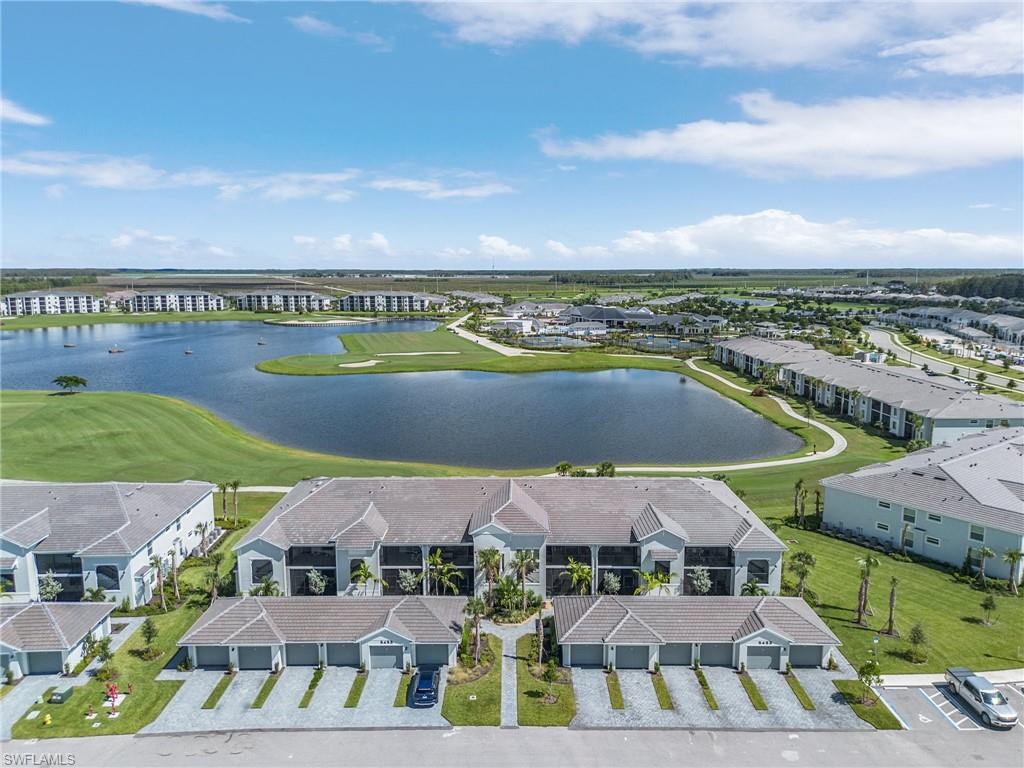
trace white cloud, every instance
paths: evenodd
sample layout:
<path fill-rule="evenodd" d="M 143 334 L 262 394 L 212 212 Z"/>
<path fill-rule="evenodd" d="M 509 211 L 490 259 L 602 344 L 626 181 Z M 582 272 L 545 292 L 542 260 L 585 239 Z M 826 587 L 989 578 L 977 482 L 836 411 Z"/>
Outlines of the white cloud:
<path fill-rule="evenodd" d="M 373 232 L 369 238 L 363 241 L 364 245 L 373 250 L 386 255 L 390 255 L 392 253 L 390 244 L 387 238 L 382 234 L 378 232 Z"/>
<path fill-rule="evenodd" d="M 332 240 L 332 246 L 334 250 L 342 252 L 350 252 L 352 249 L 352 238 L 351 234 L 341 234 L 335 236 Z"/>
<path fill-rule="evenodd" d="M 577 170 L 577 166 L 570 164 L 566 164 L 560 163 L 556 166 L 558 170 L 565 172 L 571 172 Z"/>
<path fill-rule="evenodd" d="M 377 190 L 394 190 L 408 192 L 426 199 L 437 200 L 455 198 L 486 198 L 494 195 L 510 193 L 515 190 L 505 184 L 496 182 L 489 182 L 458 186 L 446 186 L 439 181 L 433 180 L 405 178 L 386 178 L 370 182 L 368 186 Z"/>
<path fill-rule="evenodd" d="M 594 160 L 641 159 L 691 163 L 735 168 L 754 175 L 797 174 L 886 178 L 1019 159 L 1023 153 L 1020 137 L 1024 128 L 1019 94 L 926 99 L 897 96 L 852 98 L 826 104 L 806 106 L 778 100 L 767 91 L 744 93 L 737 100 L 747 120 L 735 121 L 701 120 L 628 135 L 609 133 L 593 139 L 558 140 L 550 134 L 540 136 L 542 151 L 553 157 L 576 157 Z"/>
<path fill-rule="evenodd" d="M 110 240 L 110 245 L 115 248 L 122 249 L 132 247 L 150 245 L 166 246 L 177 242 L 177 238 L 172 235 L 159 235 L 144 229 L 138 228 L 124 232 Z"/>
<path fill-rule="evenodd" d="M 168 10 L 201 16 L 212 20 L 242 23 L 252 23 L 249 19 L 234 14 L 225 4 L 216 2 L 205 2 L 201 0 L 123 0 L 132 4 L 145 5 L 162 8 Z"/>
<path fill-rule="evenodd" d="M 56 184 L 48 185 L 45 189 L 45 193 L 48 198 L 56 200 L 63 199 L 67 191 L 67 186 L 63 184 L 58 183 Z"/>
<path fill-rule="evenodd" d="M 881 57 L 907 57 L 907 74 L 924 72 L 981 77 L 1020 74 L 1024 69 L 1024 31 L 1019 11 L 995 19 L 984 21 L 967 30 L 953 32 L 945 36 L 915 41 L 887 48 L 880 52 Z"/>
<path fill-rule="evenodd" d="M 297 29 L 307 34 L 323 37 L 346 39 L 374 49 L 378 52 L 388 52 L 392 50 L 393 46 L 392 42 L 372 32 L 353 32 L 308 13 L 295 17 L 288 17 L 288 21 Z"/>
<path fill-rule="evenodd" d="M 849 220 L 814 222 L 792 212 L 770 209 L 751 214 L 715 216 L 695 224 L 661 231 L 634 230 L 613 241 L 612 248 L 620 258 L 632 257 L 637 264 L 675 266 L 755 266 L 768 264 L 780 268 L 806 267 L 809 263 L 821 266 L 953 266 L 968 263 L 978 266 L 1019 265 L 1023 246 L 1020 236 L 982 235 L 931 228 L 902 230 L 863 226 Z"/>
<path fill-rule="evenodd" d="M 500 258 L 515 261 L 527 260 L 532 256 L 529 248 L 513 244 L 504 238 L 497 236 L 483 234 L 478 237 L 481 254 L 494 260 Z"/>
<path fill-rule="evenodd" d="M 992 203 L 976 203 L 968 205 L 968 208 L 973 209 L 988 209 L 996 206 Z"/>
<path fill-rule="evenodd" d="M 49 125 L 53 122 L 49 117 L 33 112 L 26 108 L 9 99 L 0 97 L 0 121 L 38 127 Z"/>
<path fill-rule="evenodd" d="M 294 244 L 302 246 L 312 246 L 318 244 L 318 238 L 312 236 L 299 234 L 301 235 L 293 235 L 292 240 Z"/>
<path fill-rule="evenodd" d="M 572 257 L 576 251 L 560 241 L 548 239 L 545 243 L 546 248 L 557 255 L 564 257 Z"/>

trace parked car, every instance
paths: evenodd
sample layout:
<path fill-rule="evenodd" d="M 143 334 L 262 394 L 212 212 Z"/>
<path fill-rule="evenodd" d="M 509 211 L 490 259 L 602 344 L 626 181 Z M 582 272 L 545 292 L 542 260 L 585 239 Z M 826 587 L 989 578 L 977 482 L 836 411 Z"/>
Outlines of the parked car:
<path fill-rule="evenodd" d="M 420 667 L 417 672 L 413 684 L 413 694 L 412 707 L 431 708 L 438 703 L 440 678 L 440 670 L 435 667 Z"/>
<path fill-rule="evenodd" d="M 945 679 L 951 691 L 956 694 L 979 715 L 985 726 L 1011 728 L 1019 722 L 1017 713 L 1004 697 L 1001 691 L 985 678 L 978 675 L 966 668 L 948 668 L 945 673 Z"/>

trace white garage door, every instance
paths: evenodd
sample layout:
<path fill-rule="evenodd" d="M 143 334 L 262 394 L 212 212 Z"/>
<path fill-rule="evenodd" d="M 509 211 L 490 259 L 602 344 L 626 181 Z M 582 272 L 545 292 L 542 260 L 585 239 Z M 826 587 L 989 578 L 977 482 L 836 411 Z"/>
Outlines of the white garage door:
<path fill-rule="evenodd" d="M 790 662 L 793 667 L 820 667 L 822 658 L 822 647 L 817 645 L 805 646 L 794 646 L 790 646 L 790 654 L 789 658 Z"/>
<path fill-rule="evenodd" d="M 416 647 L 416 657 L 417 665 L 422 666 L 427 665 L 440 666 L 448 664 L 448 646 L 445 644 L 418 644 Z"/>
<path fill-rule="evenodd" d="M 780 669 L 781 648 L 777 646 L 753 646 L 747 648 L 747 660 L 746 665 L 748 669 Z"/>
<path fill-rule="evenodd" d="M 382 669 L 386 668 L 397 669 L 401 669 L 404 667 L 403 660 L 403 651 L 401 646 L 386 646 L 370 646 L 370 668 L 375 669 Z"/>
<path fill-rule="evenodd" d="M 731 643 L 705 643 L 700 646 L 699 657 L 702 665 L 707 666 L 732 666 L 733 660 L 732 654 L 733 648 Z"/>
<path fill-rule="evenodd" d="M 229 651 L 227 647 L 203 647 L 201 646 L 196 648 L 197 666 L 206 669 L 226 669 L 229 662 Z"/>
<path fill-rule="evenodd" d="M 644 669 L 648 668 L 649 654 L 648 646 L 630 646 L 620 645 L 616 647 L 615 656 L 615 666 L 619 669 Z"/>
<path fill-rule="evenodd" d="M 286 647 L 286 663 L 291 666 L 317 666 L 319 663 L 319 652 L 318 645 L 314 643 L 303 643 L 299 644 L 288 644 Z"/>
<path fill-rule="evenodd" d="M 570 661 L 572 666 L 579 666 L 583 667 L 590 666 L 599 667 L 603 666 L 603 645 L 577 644 L 572 644 L 570 654 Z"/>
<path fill-rule="evenodd" d="M 659 654 L 659 663 L 663 666 L 686 666 L 691 664 L 691 644 L 687 643 L 669 643 L 661 646 Z"/>
<path fill-rule="evenodd" d="M 264 669 L 269 670 L 271 667 L 271 648 L 266 646 L 240 646 L 238 649 L 238 665 L 240 670 L 249 670 Z"/>
<path fill-rule="evenodd" d="M 360 664 L 360 654 L 359 645 L 355 643 L 329 643 L 327 646 L 327 664 L 333 666 L 353 666 L 358 667 Z"/>
<path fill-rule="evenodd" d="M 56 652 L 32 652 L 28 653 L 28 674 L 51 674 L 63 672 L 63 660 L 62 653 L 58 651 Z"/>

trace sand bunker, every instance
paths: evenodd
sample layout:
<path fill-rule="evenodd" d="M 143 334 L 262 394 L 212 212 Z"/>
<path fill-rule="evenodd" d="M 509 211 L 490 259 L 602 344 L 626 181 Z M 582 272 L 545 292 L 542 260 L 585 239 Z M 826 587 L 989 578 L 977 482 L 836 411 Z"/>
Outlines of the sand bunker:
<path fill-rule="evenodd" d="M 360 368 L 371 367 L 383 361 L 374 360 L 362 361 L 364 362 L 347 363 L 339 364 L 338 368 L 339 367 L 348 368 Z"/>
<path fill-rule="evenodd" d="M 457 355 L 462 353 L 458 351 L 436 351 L 434 352 L 410 352 L 388 353 L 378 353 L 376 357 L 393 356 L 416 356 L 439 355 Z"/>

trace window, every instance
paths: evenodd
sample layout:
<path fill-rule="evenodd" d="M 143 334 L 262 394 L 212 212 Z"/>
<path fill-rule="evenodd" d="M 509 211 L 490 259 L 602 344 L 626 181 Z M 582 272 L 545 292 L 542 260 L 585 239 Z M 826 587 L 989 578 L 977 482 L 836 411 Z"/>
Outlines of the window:
<path fill-rule="evenodd" d="M 914 534 L 912 529 L 905 529 L 902 533 L 902 543 L 903 547 L 909 549 L 914 547 Z"/>
<path fill-rule="evenodd" d="M 889 509 L 891 508 L 891 504 L 889 502 L 881 501 L 880 500 L 877 502 L 877 506 L 882 509 Z"/>
<path fill-rule="evenodd" d="M 147 556 L 152 557 L 153 553 L 153 545 L 151 541 L 147 546 Z"/>
<path fill-rule="evenodd" d="M 940 539 L 935 537 L 930 536 L 926 536 L 925 540 L 928 545 L 937 547 L 941 545 Z"/>
<path fill-rule="evenodd" d="M 888 532 L 889 530 L 889 524 L 881 522 L 876 522 L 876 528 L 881 531 Z"/>
<path fill-rule="evenodd" d="M 107 590 L 119 590 L 120 586 L 118 568 L 116 565 L 99 565 L 95 568 L 97 580 L 97 586 L 102 589 Z"/>
<path fill-rule="evenodd" d="M 760 584 L 767 583 L 769 579 L 769 565 L 767 560 L 750 560 L 747 564 L 747 574 L 748 580 L 753 580 Z"/>
<path fill-rule="evenodd" d="M 4 593 L 10 593 L 15 591 L 15 580 L 13 571 L 8 569 L 0 571 L 0 585 L 2 585 Z"/>
<path fill-rule="evenodd" d="M 916 522 L 916 510 L 904 508 L 902 519 L 904 523 L 915 524 Z"/>
<path fill-rule="evenodd" d="M 930 522 L 941 523 L 942 521 L 942 516 L 938 514 L 932 513 L 928 513 L 927 517 Z"/>
<path fill-rule="evenodd" d="M 980 542 L 984 542 L 985 538 L 985 530 L 983 526 L 971 525 L 970 530 L 969 537 L 971 541 Z"/>
<path fill-rule="evenodd" d="M 350 559 L 350 581 L 355 584 L 355 575 L 357 571 L 364 562 L 362 558 Z"/>
<path fill-rule="evenodd" d="M 175 526 L 175 530 L 179 532 L 180 532 L 181 528 L 181 521 L 180 519 L 176 521 Z"/>
<path fill-rule="evenodd" d="M 272 577 L 273 571 L 273 562 L 268 559 L 255 559 L 251 561 L 251 580 L 253 584 L 258 584 L 265 577 Z"/>

